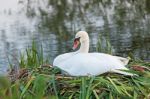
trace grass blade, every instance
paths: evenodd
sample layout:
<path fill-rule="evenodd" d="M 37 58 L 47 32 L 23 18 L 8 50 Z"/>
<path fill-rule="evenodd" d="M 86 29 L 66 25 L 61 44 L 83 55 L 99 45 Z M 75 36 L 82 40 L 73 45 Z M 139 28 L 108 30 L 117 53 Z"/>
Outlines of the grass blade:
<path fill-rule="evenodd" d="M 122 93 L 118 88 L 111 78 L 109 77 L 106 78 L 111 82 L 111 83 L 117 91 L 118 93 Z"/>
<path fill-rule="evenodd" d="M 93 92 L 95 96 L 96 99 L 100 99 L 98 96 L 98 95 L 94 89 Z"/>
<path fill-rule="evenodd" d="M 34 77 L 31 77 L 30 79 L 23 90 L 21 94 L 21 99 L 25 93 L 34 79 Z"/>

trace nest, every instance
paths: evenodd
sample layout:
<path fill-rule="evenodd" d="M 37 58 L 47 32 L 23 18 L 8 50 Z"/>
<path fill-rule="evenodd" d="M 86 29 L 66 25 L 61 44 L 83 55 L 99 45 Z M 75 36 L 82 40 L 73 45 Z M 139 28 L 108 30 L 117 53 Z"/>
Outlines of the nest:
<path fill-rule="evenodd" d="M 138 99 L 139 98 L 145 98 L 149 97 L 150 89 L 150 70 L 148 66 L 141 66 L 135 65 L 131 66 L 132 71 L 140 76 L 131 77 L 113 73 L 106 73 L 99 76 L 94 77 L 76 77 L 68 76 L 61 74 L 61 70 L 60 69 L 49 64 L 45 64 L 35 68 L 30 69 L 24 68 L 20 69 L 17 73 L 12 69 L 9 73 L 9 77 L 13 83 L 14 83 L 19 80 L 21 84 L 25 86 L 29 85 L 28 86 L 27 90 L 31 91 L 33 88 L 41 86 L 40 84 L 44 84 L 44 97 L 47 96 L 51 95 L 53 96 L 65 98 L 69 97 L 76 98 L 82 97 L 83 99 L 87 97 L 88 98 L 97 98 L 95 97 L 107 98 L 108 96 L 112 97 L 123 98 L 127 97 L 130 98 L 134 98 L 136 93 Z M 34 93 L 35 89 L 31 95 L 36 96 L 35 91 Z"/>

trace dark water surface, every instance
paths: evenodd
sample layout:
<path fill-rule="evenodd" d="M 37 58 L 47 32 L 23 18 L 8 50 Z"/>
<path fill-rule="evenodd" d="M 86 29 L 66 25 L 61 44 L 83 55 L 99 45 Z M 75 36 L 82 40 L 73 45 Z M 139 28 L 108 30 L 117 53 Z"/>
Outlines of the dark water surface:
<path fill-rule="evenodd" d="M 72 46 L 72 41 L 74 36 L 76 32 L 80 30 L 84 30 L 88 32 L 90 36 L 90 40 L 91 45 L 90 47 L 90 51 L 95 51 L 96 46 L 98 39 L 100 33 L 104 39 L 109 38 L 110 42 L 113 47 L 113 51 L 115 55 L 118 55 L 126 57 L 130 54 L 133 54 L 134 57 L 147 61 L 150 61 L 150 0 L 22 0 L 18 1 L 16 0 L 12 0 L 13 4 L 8 7 L 0 7 L 0 73 L 4 72 L 8 69 L 8 57 L 12 63 L 17 64 L 17 60 L 19 56 L 19 53 L 24 52 L 26 48 L 31 46 L 33 39 L 39 46 L 42 44 L 44 52 L 45 57 L 49 57 L 52 62 L 54 58 L 59 54 L 63 53 L 68 52 Z"/>

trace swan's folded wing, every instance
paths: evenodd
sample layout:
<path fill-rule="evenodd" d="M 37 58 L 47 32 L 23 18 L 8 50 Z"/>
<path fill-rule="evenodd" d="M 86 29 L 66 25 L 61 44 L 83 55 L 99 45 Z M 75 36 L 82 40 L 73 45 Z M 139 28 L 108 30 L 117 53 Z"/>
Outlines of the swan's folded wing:
<path fill-rule="evenodd" d="M 99 61 L 104 61 L 103 67 L 104 66 L 106 65 L 104 64 L 108 64 L 110 66 L 107 68 L 111 68 L 111 70 L 114 69 L 126 69 L 125 64 L 123 64 L 121 60 L 118 59 L 118 57 L 107 54 L 103 53 L 91 53 L 90 52 L 91 56 L 98 58 L 96 59 L 99 59 Z"/>
<path fill-rule="evenodd" d="M 76 76 L 81 76 L 94 75 L 98 75 L 103 73 L 108 72 L 112 70 L 119 69 L 127 69 L 121 62 L 121 61 L 114 57 L 110 55 L 101 53 L 86 53 L 88 54 L 83 53 L 79 53 L 75 55 L 71 54 L 64 54 L 60 56 L 57 57 L 54 61 L 54 66 L 57 66 L 58 67 L 69 74 L 69 75 Z"/>

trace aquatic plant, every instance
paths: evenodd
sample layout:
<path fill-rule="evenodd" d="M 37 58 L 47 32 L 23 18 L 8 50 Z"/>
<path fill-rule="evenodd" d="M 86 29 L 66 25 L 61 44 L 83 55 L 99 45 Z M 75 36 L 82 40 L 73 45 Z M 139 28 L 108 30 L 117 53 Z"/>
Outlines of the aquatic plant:
<path fill-rule="evenodd" d="M 97 41 L 96 51 L 104 53 L 113 54 L 113 48 L 110 43 L 110 40 L 108 38 L 104 38 L 101 34 L 99 34 L 98 43 Z"/>
<path fill-rule="evenodd" d="M 38 46 L 37 45 L 33 40 L 32 45 L 32 47 L 28 47 L 25 52 L 26 53 L 21 53 L 20 55 L 19 64 L 21 68 L 35 68 L 39 66 L 44 63 L 48 63 L 49 61 L 49 59 L 44 59 L 43 51 L 42 44 L 40 47 Z"/>

